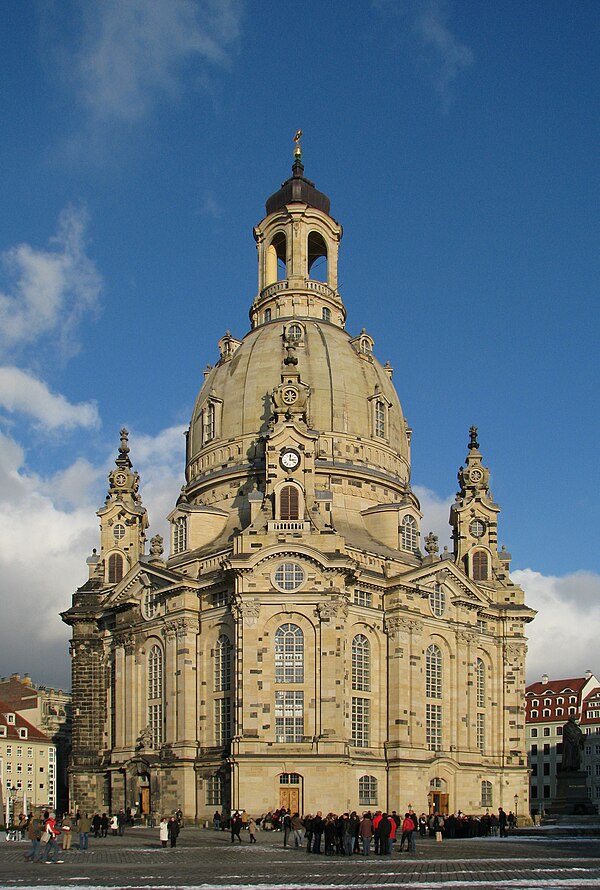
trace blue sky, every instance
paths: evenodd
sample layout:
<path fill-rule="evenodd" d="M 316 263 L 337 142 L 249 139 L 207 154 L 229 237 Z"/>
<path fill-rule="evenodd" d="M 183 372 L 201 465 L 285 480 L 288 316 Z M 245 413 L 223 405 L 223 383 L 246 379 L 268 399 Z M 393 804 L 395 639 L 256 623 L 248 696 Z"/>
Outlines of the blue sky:
<path fill-rule="evenodd" d="M 405 413 L 413 429 L 413 483 L 421 497 L 428 526 L 447 539 L 447 517 L 472 423 L 479 426 L 481 448 L 502 513 L 499 538 L 513 555 L 513 572 L 539 616 L 531 627 L 529 675 L 575 675 L 588 668 L 598 671 L 594 625 L 600 618 L 600 552 L 594 543 L 600 524 L 598 310 L 599 261 L 599 8 L 597 2 L 443 2 L 439 0 L 351 0 L 347 4 L 225 0 L 145 0 L 46 3 L 6 0 L 0 6 L 0 184 L 4 209 L 0 221 L 0 673 L 31 671 L 36 681 L 68 685 L 67 630 L 56 616 L 86 576 L 85 558 L 98 542 L 95 511 L 103 499 L 122 424 L 127 426 L 153 533 L 162 532 L 184 476 L 183 435 L 206 365 L 218 356 L 217 341 L 227 328 L 243 337 L 257 284 L 253 225 L 264 216 L 264 201 L 290 173 L 294 132 L 301 126 L 306 174 L 331 197 L 332 215 L 345 226 L 340 259 L 340 285 L 351 333 L 367 327 L 381 361 L 390 360 Z"/>

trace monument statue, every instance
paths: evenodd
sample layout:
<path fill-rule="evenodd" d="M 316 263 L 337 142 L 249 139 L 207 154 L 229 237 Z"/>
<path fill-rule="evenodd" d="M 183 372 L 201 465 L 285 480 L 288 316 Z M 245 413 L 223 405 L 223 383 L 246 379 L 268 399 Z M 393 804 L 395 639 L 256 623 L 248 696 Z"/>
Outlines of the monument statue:
<path fill-rule="evenodd" d="M 584 746 L 584 739 L 583 734 L 574 716 L 570 716 L 564 725 L 563 732 L 562 766 L 561 768 L 563 772 L 580 770 L 582 753 Z"/>

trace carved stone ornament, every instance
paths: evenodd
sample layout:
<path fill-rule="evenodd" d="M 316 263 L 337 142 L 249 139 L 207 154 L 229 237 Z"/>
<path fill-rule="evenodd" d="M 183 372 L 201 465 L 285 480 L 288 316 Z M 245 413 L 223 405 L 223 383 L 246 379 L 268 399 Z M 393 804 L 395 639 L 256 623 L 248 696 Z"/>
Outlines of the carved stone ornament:
<path fill-rule="evenodd" d="M 341 596 L 333 596 L 330 600 L 317 604 L 317 612 L 322 622 L 328 622 L 338 618 L 346 618 L 348 614 L 348 604 L 345 598 Z"/>
<path fill-rule="evenodd" d="M 197 633 L 199 628 L 197 620 L 189 618 L 177 618 L 177 619 L 166 621 L 161 630 L 162 635 L 168 640 L 185 637 L 189 633 Z"/>
<path fill-rule="evenodd" d="M 114 633 L 113 640 L 115 647 L 121 647 L 125 648 L 126 652 L 132 652 L 135 645 L 135 636 L 130 630 L 118 633 Z"/>
<path fill-rule="evenodd" d="M 423 622 L 415 619 L 399 616 L 390 616 L 385 619 L 384 630 L 389 637 L 396 638 L 401 634 L 407 634 L 411 632 L 416 633 L 420 633 L 423 629 Z"/>
<path fill-rule="evenodd" d="M 151 728 L 148 724 L 142 731 L 136 740 L 136 751 L 147 750 L 153 748 L 153 738 Z"/>
<path fill-rule="evenodd" d="M 476 644 L 478 641 L 478 637 L 475 633 L 467 631 L 457 630 L 456 633 L 456 637 L 457 641 L 466 643 L 471 644 Z"/>
<path fill-rule="evenodd" d="M 514 663 L 520 661 L 526 655 L 526 647 L 524 644 L 510 643 L 505 646 L 504 655 L 504 659 L 506 663 Z"/>
<path fill-rule="evenodd" d="M 257 625 L 260 613 L 260 601 L 257 599 L 245 599 L 237 601 L 236 605 L 237 615 L 242 619 L 244 626 L 249 628 Z"/>

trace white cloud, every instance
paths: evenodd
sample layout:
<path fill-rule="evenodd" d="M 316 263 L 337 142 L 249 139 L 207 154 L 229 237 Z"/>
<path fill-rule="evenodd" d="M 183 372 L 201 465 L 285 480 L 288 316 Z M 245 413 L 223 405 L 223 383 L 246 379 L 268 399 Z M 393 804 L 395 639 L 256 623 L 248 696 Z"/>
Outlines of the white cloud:
<path fill-rule="evenodd" d="M 79 79 L 79 95 L 94 121 L 111 120 L 132 121 L 141 119 L 160 95 L 175 100 L 183 89 L 182 68 L 187 63 L 223 64 L 227 62 L 227 49 L 239 36 L 242 0 L 170 0 L 166 3 L 146 0 L 104 0 L 100 3 L 82 4 L 84 37 L 71 74 Z"/>
<path fill-rule="evenodd" d="M 77 352 L 78 344 L 74 335 L 75 328 L 84 313 L 97 308 L 101 287 L 101 279 L 92 261 L 87 257 L 85 249 L 85 231 L 87 223 L 87 212 L 81 208 L 68 207 L 60 213 L 58 234 L 50 240 L 50 250 L 37 250 L 27 244 L 20 244 L 5 251 L 0 259 L 9 284 L 6 290 L 0 290 L 0 354 L 10 354 L 36 342 L 42 337 L 59 349 L 62 358 L 67 358 Z"/>
<path fill-rule="evenodd" d="M 97 429 L 100 422 L 96 404 L 92 402 L 71 405 L 63 395 L 51 393 L 47 385 L 29 373 L 13 366 L 0 367 L 0 407 L 8 411 L 27 415 L 31 417 L 42 427 L 49 429 L 72 429 L 78 427 Z"/>
<path fill-rule="evenodd" d="M 421 525 L 421 548 L 424 553 L 424 542 L 426 535 L 432 532 L 437 536 L 441 555 L 444 546 L 450 547 L 451 536 L 449 522 L 450 509 L 455 497 L 442 498 L 431 490 L 423 486 L 414 485 L 413 490 L 419 500 L 423 519 Z"/>
<path fill-rule="evenodd" d="M 58 613 L 70 607 L 72 594 L 88 577 L 86 558 L 99 544 L 98 518 L 96 512 L 106 493 L 106 477 L 114 462 L 118 443 L 107 448 L 108 459 L 100 468 L 80 459 L 49 478 L 43 478 L 26 467 L 24 449 L 13 439 L 0 433 L 0 651 L 0 674 L 29 672 L 35 681 L 70 687 L 68 647 L 69 630 L 62 622 Z M 174 506 L 182 483 L 185 463 L 185 441 L 182 426 L 161 430 L 156 437 L 132 434 L 130 438 L 132 462 L 141 475 L 141 493 L 151 524 L 150 533 L 167 535 L 166 516 Z"/>
<path fill-rule="evenodd" d="M 413 28 L 423 47 L 435 89 L 442 102 L 444 109 L 447 110 L 451 99 L 451 86 L 461 71 L 471 66 L 475 60 L 472 51 L 460 41 L 448 26 L 449 12 L 447 4 L 442 0 L 428 0 L 417 6 L 418 11 L 414 21 Z"/>
<path fill-rule="evenodd" d="M 552 678 L 565 678 L 582 676 L 588 668 L 597 674 L 599 669 L 597 662 L 598 652 L 597 629 L 600 623 L 600 576 L 590 572 L 578 572 L 561 577 L 545 576 L 531 569 L 512 571 L 511 578 L 523 587 L 527 604 L 538 611 L 537 617 L 527 628 L 528 642 L 527 670 L 528 682 L 538 681 L 545 672 Z"/>

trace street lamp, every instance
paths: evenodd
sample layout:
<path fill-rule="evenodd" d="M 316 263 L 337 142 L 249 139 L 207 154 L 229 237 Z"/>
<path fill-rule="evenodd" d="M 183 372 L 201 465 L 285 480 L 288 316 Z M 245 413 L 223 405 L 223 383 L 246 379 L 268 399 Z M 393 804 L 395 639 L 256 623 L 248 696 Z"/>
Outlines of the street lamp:
<path fill-rule="evenodd" d="M 514 794 L 514 811 L 515 823 L 515 827 L 517 827 L 518 807 L 518 803 L 519 799 L 518 794 Z"/>

